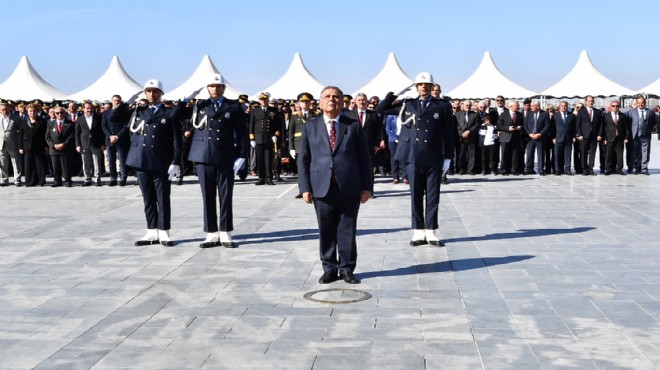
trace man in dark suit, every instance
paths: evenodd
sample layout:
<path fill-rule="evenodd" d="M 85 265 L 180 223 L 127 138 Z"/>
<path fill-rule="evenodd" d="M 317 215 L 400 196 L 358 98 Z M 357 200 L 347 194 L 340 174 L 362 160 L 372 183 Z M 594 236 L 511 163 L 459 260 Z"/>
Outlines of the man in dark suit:
<path fill-rule="evenodd" d="M 524 120 L 523 115 L 519 110 L 519 105 L 518 101 L 514 101 L 509 104 L 509 109 L 499 115 L 497 123 L 497 127 L 500 134 L 500 143 L 502 150 L 502 157 L 500 163 L 500 173 L 503 175 L 509 175 L 510 173 L 514 175 L 519 175 L 519 170 L 520 165 L 519 161 L 522 148 L 522 135 Z"/>
<path fill-rule="evenodd" d="M 104 161 L 105 137 L 102 126 L 102 118 L 94 112 L 94 106 L 89 102 L 83 103 L 83 115 L 80 116 L 75 127 L 75 133 L 76 151 L 82 155 L 83 169 L 85 180 L 81 186 L 90 186 L 92 183 L 92 176 L 95 175 L 96 181 L 96 186 L 101 186 L 101 176 L 104 171 Z"/>
<path fill-rule="evenodd" d="M 626 115 L 620 113 L 619 109 L 620 105 L 620 101 L 614 101 L 610 103 L 610 112 L 604 116 L 600 135 L 606 148 L 605 175 L 613 173 L 624 175 L 623 168 L 623 158 L 624 146 L 628 141 L 629 130 L 628 119 Z"/>
<path fill-rule="evenodd" d="M 556 170 L 556 175 L 574 175 L 571 171 L 571 155 L 574 137 L 575 137 L 575 115 L 567 111 L 569 104 L 565 101 L 560 101 L 557 113 L 553 114 L 551 121 L 553 136 L 555 166 Z"/>
<path fill-rule="evenodd" d="M 19 138 L 20 128 L 24 120 L 19 117 L 17 113 L 13 113 L 8 103 L 3 102 L 0 106 L 0 186 L 6 186 L 9 182 L 9 164 L 11 163 L 14 173 L 14 184 L 22 187 L 23 159 L 19 152 Z"/>
<path fill-rule="evenodd" d="M 128 121 L 130 117 L 130 113 L 121 115 L 122 111 L 116 111 L 122 102 L 122 97 L 115 94 L 112 98 L 112 109 L 104 111 L 102 118 L 102 126 L 106 139 L 107 155 L 109 164 L 110 180 L 109 186 L 116 186 L 119 175 L 119 186 L 126 186 L 127 174 L 125 165 L 127 155 L 129 150 L 130 140 L 128 125 Z M 119 161 L 119 174 L 117 172 L 117 158 Z"/>
<path fill-rule="evenodd" d="M 459 164 L 459 174 L 463 175 L 466 174 L 475 175 L 477 171 L 476 166 L 476 148 L 478 145 L 479 137 L 478 132 L 481 125 L 478 114 L 472 111 L 472 102 L 469 100 L 463 100 L 461 104 L 462 111 L 456 114 L 458 135 L 460 136 L 460 150 L 458 162 Z"/>
<path fill-rule="evenodd" d="M 646 101 L 644 97 L 638 97 L 636 100 L 636 108 L 629 111 L 628 114 L 630 118 L 631 135 L 629 139 L 632 143 L 633 168 L 635 174 L 643 173 L 648 176 L 648 166 L 650 155 L 650 147 L 652 131 L 656 124 L 655 116 L 654 112 L 646 108 Z"/>
<path fill-rule="evenodd" d="M 223 77 L 219 74 L 215 74 L 206 84 L 210 99 L 206 100 L 198 100 L 192 110 L 191 123 L 193 131 L 192 142 L 188 159 L 195 163 L 196 171 L 200 184 L 204 206 L 204 230 L 207 234 L 206 239 L 200 244 L 200 248 L 208 248 L 220 245 L 229 248 L 237 247 L 230 237 L 233 230 L 233 210 L 232 203 L 235 171 L 246 160 L 246 138 L 245 113 L 238 102 L 224 97 L 224 93 L 226 85 Z M 220 219 L 218 225 L 216 197 L 219 196 Z"/>
<path fill-rule="evenodd" d="M 372 167 L 372 173 L 374 173 L 377 168 L 379 152 L 385 148 L 384 133 L 384 129 L 381 117 L 374 111 L 367 109 L 368 102 L 366 94 L 362 93 L 358 93 L 354 99 L 356 104 L 355 110 L 351 111 L 360 123 L 364 132 L 369 150 Z"/>
<path fill-rule="evenodd" d="M 371 167 L 366 139 L 358 121 L 350 117 L 341 115 L 343 94 L 339 87 L 329 86 L 322 90 L 320 103 L 323 115 L 312 119 L 304 124 L 299 151 L 299 187 L 305 202 L 314 204 L 319 226 L 320 242 L 320 257 L 324 272 L 318 282 L 322 284 L 330 283 L 340 278 L 350 284 L 360 283 L 354 275 L 357 256 L 356 233 L 357 218 L 360 204 L 368 201 L 373 190 Z"/>
<path fill-rule="evenodd" d="M 64 184 L 67 188 L 72 186 L 71 174 L 72 166 L 72 159 L 75 143 L 75 127 L 73 122 L 66 118 L 66 112 L 63 107 L 58 106 L 53 110 L 57 118 L 48 122 L 46 134 L 46 141 L 49 147 L 49 153 L 52 162 L 54 183 L 50 187 L 58 187 Z M 61 181 L 64 177 L 64 183 Z"/>
<path fill-rule="evenodd" d="M 540 109 L 540 103 L 537 101 L 533 101 L 530 106 L 530 110 L 526 116 L 524 125 L 525 133 L 529 139 L 526 148 L 526 153 L 525 174 L 534 174 L 534 170 L 533 170 L 535 155 L 536 154 L 537 163 L 536 168 L 538 174 L 544 177 L 543 166 L 543 144 L 549 131 L 550 124 L 547 112 Z"/>
<path fill-rule="evenodd" d="M 576 126 L 577 138 L 580 142 L 580 146 L 582 165 L 582 175 L 596 175 L 593 170 L 597 145 L 597 138 L 602 121 L 602 113 L 594 108 L 594 100 L 593 96 L 587 96 L 585 100 L 585 106 L 578 112 Z"/>
<path fill-rule="evenodd" d="M 453 155 L 453 135 L 452 112 L 450 104 L 444 100 L 433 99 L 430 94 L 433 83 L 433 79 L 430 73 L 422 72 L 415 77 L 415 85 L 420 97 L 413 99 L 406 99 L 399 103 L 394 104 L 396 97 L 391 91 L 376 108 L 382 114 L 389 115 L 393 114 L 399 116 L 399 142 L 396 153 L 396 158 L 405 163 L 411 190 L 411 202 L 413 235 L 410 245 L 417 246 L 429 243 L 435 246 L 441 246 L 445 245 L 437 237 L 440 184 L 442 173 L 448 169 Z M 426 195 L 426 206 L 424 206 L 424 199 Z"/>
<path fill-rule="evenodd" d="M 274 148 L 281 139 L 284 128 L 285 127 L 283 118 L 277 109 L 268 105 L 270 95 L 266 92 L 262 92 L 258 95 L 260 106 L 253 109 L 250 114 L 250 122 L 249 126 L 250 134 L 250 144 L 256 151 L 256 158 L 258 175 L 259 179 L 256 185 L 274 185 L 273 181 L 273 166 Z"/>
<path fill-rule="evenodd" d="M 171 225 L 170 180 L 177 174 L 181 161 L 181 111 L 177 108 L 172 109 L 165 107 L 161 100 L 163 89 L 161 82 L 152 78 L 144 84 L 144 91 L 148 101 L 148 106 L 138 106 L 134 111 L 130 119 L 129 128 L 132 134 L 132 138 L 126 164 L 134 168 L 137 172 L 138 183 L 142 194 L 147 225 L 147 232 L 142 238 L 135 242 L 135 246 L 140 246 L 160 243 L 167 247 L 173 246 L 169 233 Z M 116 110 L 126 110 L 127 106 L 123 105 Z"/>

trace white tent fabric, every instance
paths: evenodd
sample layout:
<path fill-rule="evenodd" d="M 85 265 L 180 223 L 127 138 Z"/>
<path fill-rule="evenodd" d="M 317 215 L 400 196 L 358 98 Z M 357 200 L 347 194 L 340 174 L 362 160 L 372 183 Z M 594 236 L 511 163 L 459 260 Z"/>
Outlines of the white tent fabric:
<path fill-rule="evenodd" d="M 586 50 L 583 50 L 580 55 L 578 61 L 571 71 L 558 82 L 541 93 L 545 96 L 557 98 L 580 98 L 589 95 L 605 97 L 612 96 L 633 95 L 633 91 L 618 84 L 609 79 L 599 72 L 594 66 Z"/>
<path fill-rule="evenodd" d="M 447 94 L 450 98 L 469 99 L 478 99 L 500 95 L 506 98 L 524 98 L 533 96 L 538 94 L 530 90 L 526 89 L 515 83 L 505 76 L 496 66 L 489 51 L 486 51 L 480 64 L 473 74 L 466 80 Z"/>
<path fill-rule="evenodd" d="M 0 98 L 18 100 L 26 100 L 40 99 L 44 101 L 61 100 L 67 95 L 46 82 L 35 70 L 26 56 L 22 56 L 16 68 L 6 81 L 0 84 Z"/>
<path fill-rule="evenodd" d="M 636 93 L 640 94 L 644 94 L 654 96 L 660 96 L 660 79 L 659 79 L 641 89 Z"/>
<path fill-rule="evenodd" d="M 121 96 L 125 101 L 132 102 L 137 94 L 142 90 L 142 86 L 129 76 L 117 56 L 113 56 L 110 65 L 103 75 L 96 81 L 86 88 L 76 93 L 69 95 L 66 99 L 78 101 L 86 100 L 101 101 L 110 100 L 113 95 L 117 94 Z"/>
<path fill-rule="evenodd" d="M 391 91 L 397 94 L 403 90 L 408 88 L 413 84 L 413 80 L 402 70 L 394 52 L 390 52 L 384 66 L 378 74 L 370 81 L 359 89 L 354 92 L 353 96 L 361 92 L 370 97 L 375 95 L 384 98 L 387 93 Z M 417 95 L 413 90 L 413 95 Z"/>
<path fill-rule="evenodd" d="M 193 97 L 204 99 L 209 98 L 208 91 L 204 88 L 212 76 L 215 74 L 220 74 L 220 73 L 208 55 L 204 55 L 199 65 L 188 80 L 176 88 L 170 91 L 166 90 L 163 98 L 167 100 L 183 100 L 181 99 L 192 97 L 195 92 L 199 91 L 200 92 Z M 224 95 L 225 96 L 230 99 L 237 99 L 239 95 L 244 94 L 244 92 L 237 88 L 225 79 L 225 85 L 226 87 Z"/>
<path fill-rule="evenodd" d="M 287 71 L 274 83 L 270 86 L 259 91 L 269 92 L 272 98 L 281 99 L 296 99 L 299 94 L 303 92 L 307 92 L 318 98 L 324 86 L 310 73 L 304 64 L 302 59 L 300 53 L 296 52 L 292 61 Z M 251 100 L 257 100 L 258 92 L 249 98 Z"/>

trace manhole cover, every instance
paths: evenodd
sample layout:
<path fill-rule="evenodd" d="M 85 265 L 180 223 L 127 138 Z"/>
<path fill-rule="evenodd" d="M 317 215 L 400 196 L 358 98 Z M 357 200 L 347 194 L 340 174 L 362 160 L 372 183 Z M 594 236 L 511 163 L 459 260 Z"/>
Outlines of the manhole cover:
<path fill-rule="evenodd" d="M 326 289 L 309 292 L 304 295 L 304 299 L 314 302 L 336 304 L 341 304 L 354 303 L 367 300 L 372 297 L 370 293 L 361 290 L 341 288 L 333 288 L 329 289 Z"/>

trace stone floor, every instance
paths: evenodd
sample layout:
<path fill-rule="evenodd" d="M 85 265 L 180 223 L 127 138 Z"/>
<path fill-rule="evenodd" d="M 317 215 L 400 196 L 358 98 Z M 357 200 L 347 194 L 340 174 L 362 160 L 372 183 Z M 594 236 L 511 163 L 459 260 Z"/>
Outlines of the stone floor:
<path fill-rule="evenodd" d="M 660 368 L 660 165 L 660 150 L 654 142 L 651 176 L 455 176 L 451 184 L 442 187 L 440 226 L 447 247 L 410 247 L 409 195 L 406 186 L 377 177 L 376 198 L 360 207 L 357 276 L 363 283 L 353 287 L 341 282 L 319 286 L 318 236 L 313 207 L 296 198 L 295 178 L 274 186 L 253 186 L 254 179 L 236 184 L 234 201 L 236 249 L 198 249 L 203 238 L 200 188 L 191 176 L 183 186 L 172 186 L 174 248 L 132 246 L 146 229 L 138 186 L 90 188 L 0 188 L 0 369 L 433 369 L 555 369 Z M 357 300 L 371 294 L 371 298 L 353 303 L 322 303 Z M 308 292 L 316 301 L 303 298 Z M 330 288 L 336 291 L 311 293 Z"/>

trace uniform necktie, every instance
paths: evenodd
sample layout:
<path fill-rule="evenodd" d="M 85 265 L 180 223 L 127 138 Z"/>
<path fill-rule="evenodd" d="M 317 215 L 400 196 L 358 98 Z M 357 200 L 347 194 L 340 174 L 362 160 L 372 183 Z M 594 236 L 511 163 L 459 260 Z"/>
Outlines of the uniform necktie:
<path fill-rule="evenodd" d="M 331 120 L 330 123 L 330 130 L 329 139 L 332 151 L 333 150 L 334 150 L 336 142 L 336 135 L 335 120 Z"/>
<path fill-rule="evenodd" d="M 359 120 L 363 128 L 364 124 L 364 122 L 363 115 L 364 117 L 364 112 L 359 112 Z"/>
<path fill-rule="evenodd" d="M 58 133 L 61 133 L 62 131 L 62 122 L 60 121 L 58 121 L 58 125 L 57 127 Z"/>
<path fill-rule="evenodd" d="M 306 122 L 308 118 L 308 114 L 307 113 L 303 113 L 303 118 L 304 122 Z"/>
<path fill-rule="evenodd" d="M 156 108 L 152 106 L 152 107 L 149 108 L 150 113 L 153 115 L 155 113 L 156 109 Z"/>
<path fill-rule="evenodd" d="M 219 108 L 219 103 L 218 101 L 214 101 L 213 105 L 214 107 L 214 111 L 217 112 Z"/>

